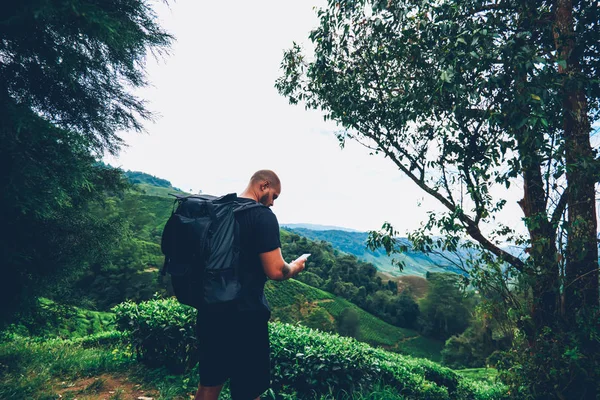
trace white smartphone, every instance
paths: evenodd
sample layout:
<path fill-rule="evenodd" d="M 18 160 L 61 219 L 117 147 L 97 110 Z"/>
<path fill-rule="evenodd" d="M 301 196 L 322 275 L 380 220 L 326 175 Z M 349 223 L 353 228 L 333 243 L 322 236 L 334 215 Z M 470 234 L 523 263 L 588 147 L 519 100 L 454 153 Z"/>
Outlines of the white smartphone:
<path fill-rule="evenodd" d="M 299 258 L 300 259 L 306 259 L 312 254 L 310 253 L 304 253 L 306 254 L 302 254 Z"/>

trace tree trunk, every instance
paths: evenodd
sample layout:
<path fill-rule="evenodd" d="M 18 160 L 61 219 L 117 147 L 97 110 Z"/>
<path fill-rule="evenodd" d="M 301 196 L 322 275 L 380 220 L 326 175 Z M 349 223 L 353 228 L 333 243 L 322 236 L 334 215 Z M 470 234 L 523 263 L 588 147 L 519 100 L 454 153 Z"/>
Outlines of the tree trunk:
<path fill-rule="evenodd" d="M 545 194 L 541 171 L 541 161 L 531 142 L 533 133 L 529 132 L 529 137 L 522 135 L 519 141 L 519 152 L 524 160 L 531 160 L 523 165 L 524 198 L 519 203 L 527 220 L 527 226 L 531 240 L 529 250 L 529 254 L 535 269 L 535 280 L 532 285 L 533 293 L 533 303 L 532 316 L 534 324 L 534 330 L 527 332 L 530 340 L 537 336 L 538 330 L 546 326 L 552 326 L 556 321 L 559 309 L 560 289 L 559 270 L 557 258 L 557 250 L 555 240 L 556 235 L 547 216 L 545 201 Z"/>
<path fill-rule="evenodd" d="M 572 0 L 557 0 L 555 14 L 554 36 L 559 60 L 559 72 L 564 76 L 562 89 L 564 116 L 563 126 L 564 130 L 568 192 L 567 214 L 568 218 L 568 233 L 565 287 L 564 285 L 566 315 L 572 322 L 578 310 L 598 306 L 599 295 L 597 233 L 595 194 L 595 160 L 589 137 L 591 128 L 588 117 L 588 106 L 584 88 L 578 78 L 581 72 L 577 52 L 573 51 L 575 46 L 573 26 L 573 9 Z M 566 66 L 562 61 L 566 61 Z"/>

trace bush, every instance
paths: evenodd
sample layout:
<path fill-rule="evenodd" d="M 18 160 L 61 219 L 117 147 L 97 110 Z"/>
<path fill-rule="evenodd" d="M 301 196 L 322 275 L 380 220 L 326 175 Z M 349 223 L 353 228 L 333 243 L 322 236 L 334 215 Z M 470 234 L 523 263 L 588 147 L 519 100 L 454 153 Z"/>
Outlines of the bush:
<path fill-rule="evenodd" d="M 345 393 L 369 390 L 380 384 L 397 391 L 400 395 L 415 399 L 502 399 L 505 395 L 505 388 L 501 385 L 472 381 L 459 375 L 450 369 L 428 360 L 409 357 L 375 348 L 351 338 L 326 333 L 301 326 L 295 326 L 276 322 L 269 324 L 272 366 L 272 388 L 275 393 L 292 395 L 299 398 L 311 398 L 330 395 L 334 398 Z M 132 346 L 146 364 L 157 366 L 176 366 L 180 370 L 195 365 L 196 341 L 194 333 L 194 310 L 181 305 L 175 299 L 150 301 L 138 305 L 128 302 L 115 307 L 118 325 L 128 331 Z"/>
<path fill-rule="evenodd" d="M 281 391 L 284 386 L 291 386 L 299 395 L 320 394 L 328 393 L 330 386 L 338 391 L 346 391 L 351 390 L 358 385 L 368 385 L 376 379 L 381 377 L 382 371 L 378 363 L 370 359 L 368 352 L 363 351 L 368 346 L 351 339 L 330 335 L 304 327 L 278 323 L 271 323 L 270 327 L 271 355 L 273 369 L 272 374 L 272 383 L 274 391 Z"/>
<path fill-rule="evenodd" d="M 529 341 L 521 331 L 517 334 L 513 346 L 509 351 L 495 353 L 487 359 L 496 364 L 500 378 L 510 389 L 516 399 L 526 398 L 543 399 L 567 398 L 572 399 L 600 399 L 600 310 L 592 310 L 577 315 L 577 328 L 567 333 L 559 326 L 543 327 L 533 341 Z"/>
<path fill-rule="evenodd" d="M 345 308 L 342 312 L 339 317 L 338 324 L 338 331 L 341 335 L 351 337 L 357 337 L 359 331 L 360 321 L 358 313 L 354 309 L 350 308 Z"/>
<path fill-rule="evenodd" d="M 335 325 L 333 317 L 324 309 L 320 307 L 316 307 L 315 309 L 310 312 L 303 322 L 305 326 L 325 332 L 335 332 Z"/>
<path fill-rule="evenodd" d="M 483 399 L 487 400 L 502 399 L 506 397 L 506 390 L 503 385 L 484 382 L 476 382 L 465 378 L 450 369 L 428 360 L 409 357 L 375 348 L 351 338 L 319 332 L 305 327 L 276 323 L 271 323 L 270 328 L 271 347 L 273 368 L 272 373 L 273 391 L 280 393 L 293 389 L 299 398 L 311 398 L 330 393 L 336 399 L 344 393 L 350 393 L 359 390 L 368 390 L 378 385 L 384 385 L 411 399 Z"/>
<path fill-rule="evenodd" d="M 116 314 L 116 322 L 119 329 L 128 332 L 132 347 L 138 359 L 151 367 L 163 366 L 173 373 L 180 373 L 190 369 L 197 363 L 197 340 L 195 330 L 196 310 L 190 307 L 182 305 L 175 298 L 146 301 L 138 304 L 129 301 L 116 306 L 112 309 Z"/>

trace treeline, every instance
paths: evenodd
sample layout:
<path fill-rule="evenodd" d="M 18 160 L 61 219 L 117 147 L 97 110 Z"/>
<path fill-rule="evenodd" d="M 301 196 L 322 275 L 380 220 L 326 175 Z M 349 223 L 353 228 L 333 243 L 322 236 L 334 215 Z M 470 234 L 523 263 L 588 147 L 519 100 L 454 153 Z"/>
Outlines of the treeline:
<path fill-rule="evenodd" d="M 131 171 L 129 170 L 124 172 L 125 177 L 133 184 L 147 184 L 159 187 L 167 188 L 171 188 L 173 187 L 170 181 L 142 172 L 138 171 Z"/>
<path fill-rule="evenodd" d="M 160 274 L 164 259 L 160 247 L 160 241 L 163 227 L 172 209 L 173 200 L 167 198 L 140 194 L 136 191 L 130 190 L 120 196 L 115 196 L 102 207 L 95 210 L 99 218 L 119 220 L 122 226 L 122 234 L 108 251 L 103 261 L 90 265 L 76 281 L 73 290 L 75 303 L 96 310 L 105 311 L 126 300 L 139 301 L 147 300 L 156 294 L 165 295 L 172 295 L 169 284 Z"/>

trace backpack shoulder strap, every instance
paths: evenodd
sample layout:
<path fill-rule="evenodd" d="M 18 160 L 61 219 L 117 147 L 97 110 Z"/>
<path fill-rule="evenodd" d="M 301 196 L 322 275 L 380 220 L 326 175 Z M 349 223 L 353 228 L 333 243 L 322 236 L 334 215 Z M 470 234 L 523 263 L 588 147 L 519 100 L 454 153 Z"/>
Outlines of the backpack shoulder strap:
<path fill-rule="evenodd" d="M 254 208 L 263 207 L 268 208 L 268 207 L 260 203 L 256 203 L 242 202 L 243 203 L 236 202 L 236 205 L 234 209 L 234 213 L 245 211 Z"/>

